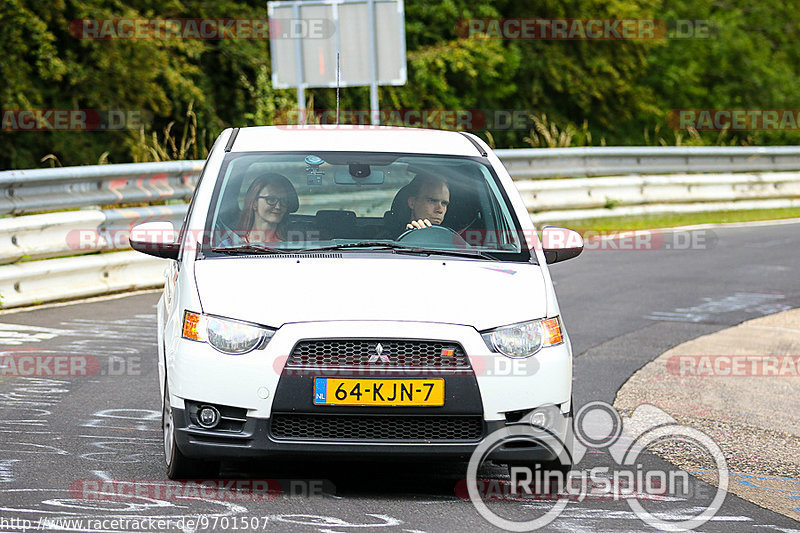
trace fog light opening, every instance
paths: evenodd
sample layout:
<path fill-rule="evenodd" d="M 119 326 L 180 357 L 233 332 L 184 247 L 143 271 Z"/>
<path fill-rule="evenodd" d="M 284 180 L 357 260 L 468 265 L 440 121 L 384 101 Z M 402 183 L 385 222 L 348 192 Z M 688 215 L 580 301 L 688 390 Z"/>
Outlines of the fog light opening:
<path fill-rule="evenodd" d="M 549 425 L 547 416 L 544 412 L 538 411 L 532 414 L 530 420 L 530 424 L 535 427 L 546 429 Z"/>
<path fill-rule="evenodd" d="M 198 412 L 198 422 L 203 428 L 210 429 L 216 427 L 220 420 L 220 413 L 215 407 L 206 405 L 207 406 L 201 406 Z"/>

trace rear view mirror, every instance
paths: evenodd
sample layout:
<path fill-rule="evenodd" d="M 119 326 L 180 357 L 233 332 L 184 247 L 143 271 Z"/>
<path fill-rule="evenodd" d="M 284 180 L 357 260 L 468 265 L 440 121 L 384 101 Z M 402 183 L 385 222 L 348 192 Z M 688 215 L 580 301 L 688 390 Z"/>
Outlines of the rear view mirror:
<path fill-rule="evenodd" d="M 137 251 L 157 257 L 171 259 L 177 259 L 180 245 L 176 240 L 177 235 L 172 222 L 149 222 L 137 225 L 132 228 L 129 239 L 132 248 Z"/>
<path fill-rule="evenodd" d="M 334 174 L 334 180 L 336 184 L 343 185 L 351 185 L 355 184 L 362 185 L 376 185 L 384 183 L 384 172 L 380 170 L 374 170 L 367 164 L 350 163 L 347 169 L 337 168 Z"/>
<path fill-rule="evenodd" d="M 579 256 L 584 249 L 583 239 L 581 235 L 575 231 L 566 228 L 551 226 L 543 228 L 542 237 L 542 247 L 547 263 L 550 264 L 567 260 Z"/>

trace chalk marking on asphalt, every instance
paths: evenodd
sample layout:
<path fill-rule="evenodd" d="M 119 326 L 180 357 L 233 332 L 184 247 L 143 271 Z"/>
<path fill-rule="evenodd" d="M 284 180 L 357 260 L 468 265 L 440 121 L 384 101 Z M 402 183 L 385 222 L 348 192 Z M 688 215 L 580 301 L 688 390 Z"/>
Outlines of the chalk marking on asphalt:
<path fill-rule="evenodd" d="M 6 459 L 4 460 L 0 460 L 0 483 L 12 482 L 15 480 L 12 467 L 14 463 L 19 462 L 19 459 Z"/>
<path fill-rule="evenodd" d="M 548 529 L 552 529 L 568 533 L 596 533 L 598 530 L 598 524 L 594 523 L 590 524 L 583 522 L 569 519 L 563 520 L 559 517 L 555 521 L 548 525 Z M 642 530 L 632 529 L 627 530 L 623 530 L 619 533 L 638 533 Z"/>
<path fill-rule="evenodd" d="M 78 435 L 78 437 L 86 438 L 105 439 L 115 439 L 123 441 L 127 441 L 134 440 L 150 442 L 161 443 L 162 439 L 154 437 L 140 437 L 112 435 Z"/>
<path fill-rule="evenodd" d="M 109 475 L 108 471 L 100 470 L 93 470 L 90 472 L 99 478 L 99 479 L 108 481 L 112 481 L 114 479 Z"/>
<path fill-rule="evenodd" d="M 56 432 L 52 431 L 30 431 L 26 429 L 26 435 L 56 435 L 56 434 L 60 435 L 61 433 Z M 19 434 L 20 430 L 18 429 L 10 430 L 12 429 L 0 429 L 0 433 L 10 433 Z"/>
<path fill-rule="evenodd" d="M 33 426 L 46 426 L 48 422 L 44 421 L 28 420 L 22 420 L 19 419 L 15 420 L 0 420 L 0 424 L 7 425 L 19 425 L 28 427 Z"/>
<path fill-rule="evenodd" d="M 365 516 L 372 517 L 383 521 L 383 523 L 355 524 L 339 518 L 321 515 L 299 514 L 285 514 L 269 515 L 267 519 L 274 519 L 280 522 L 301 525 L 358 528 L 392 527 L 402 524 L 402 520 L 383 514 L 365 513 Z"/>
<path fill-rule="evenodd" d="M 571 506 L 567 506 L 561 516 L 567 519 L 582 519 L 586 520 L 597 519 L 611 519 L 634 520 L 638 521 L 642 519 L 632 511 L 627 510 L 583 509 Z M 664 520 L 682 521 L 694 518 L 698 514 L 706 510 L 706 507 L 696 507 L 680 508 L 673 510 L 658 511 L 650 513 L 655 517 Z M 729 522 L 753 522 L 751 517 L 730 515 L 732 516 L 718 515 L 711 518 L 712 521 Z M 547 507 L 548 509 L 552 506 L 543 502 L 538 503 L 526 504 L 521 507 L 533 509 Z"/>
<path fill-rule="evenodd" d="M 21 345 L 27 343 L 39 342 L 52 339 L 59 336 L 72 333 L 66 330 L 17 324 L 4 323 L 0 323 L 0 343 L 7 345 Z"/>
<path fill-rule="evenodd" d="M 202 517 L 229 517 L 239 514 L 247 513 L 248 509 L 240 504 L 218 500 L 196 500 L 220 506 L 226 509 L 221 512 L 203 512 L 191 514 L 176 515 L 160 514 L 155 516 L 143 514 L 131 514 L 119 515 L 119 508 L 113 513 L 106 512 L 92 515 L 81 512 L 75 510 L 92 511 L 109 511 L 104 508 L 98 509 L 89 505 L 85 505 L 72 497 L 69 489 L 25 488 L 17 489 L 0 489 L 0 493 L 67 493 L 69 498 L 52 498 L 41 500 L 39 504 L 64 509 L 62 510 L 53 510 L 38 508 L 15 508 L 0 504 L 0 512 L 30 513 L 39 518 L 43 515 L 58 515 L 65 518 L 81 518 L 88 520 L 107 518 L 120 518 L 121 515 L 130 520 L 169 520 L 175 523 L 182 518 L 196 520 Z M 128 504 L 130 510 L 143 510 L 149 508 L 178 508 L 172 502 L 150 498 L 137 498 L 149 503 L 144 505 L 144 509 L 136 509 L 136 507 L 142 508 L 143 504 Z M 87 529 L 72 529 L 72 531 L 97 532 L 111 530 Z M 194 533 L 197 528 L 184 528 L 184 533 Z"/>
<path fill-rule="evenodd" d="M 0 452 L 5 453 L 41 454 L 70 455 L 67 451 L 53 446 L 35 443 L 15 442 L 8 442 L 3 444 L 9 446 L 8 448 L 0 447 Z M 23 449 L 17 448 L 17 446 L 24 447 L 29 447 L 32 449 Z"/>
<path fill-rule="evenodd" d="M 762 315 L 790 309 L 791 306 L 775 302 L 786 298 L 784 294 L 738 292 L 733 295 L 716 299 L 707 297 L 702 298 L 703 303 L 693 306 L 676 308 L 671 311 L 654 311 L 644 316 L 645 319 L 666 321 L 699 322 L 709 319 L 713 316 L 742 310 L 751 311 L 759 311 Z"/>
<path fill-rule="evenodd" d="M 136 409 L 107 409 L 92 413 L 91 418 L 80 425 L 83 427 L 88 427 L 104 429 L 117 429 L 141 431 L 161 431 L 161 427 L 150 427 L 146 422 L 152 422 L 154 426 L 161 416 L 161 411 Z"/>

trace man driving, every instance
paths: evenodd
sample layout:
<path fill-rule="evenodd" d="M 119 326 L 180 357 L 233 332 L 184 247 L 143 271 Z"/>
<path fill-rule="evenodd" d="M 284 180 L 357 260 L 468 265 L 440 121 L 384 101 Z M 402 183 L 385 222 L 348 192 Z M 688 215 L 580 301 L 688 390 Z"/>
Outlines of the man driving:
<path fill-rule="evenodd" d="M 419 229 L 441 224 L 449 205 L 450 199 L 449 187 L 443 179 L 423 174 L 419 174 L 411 183 L 417 182 L 413 187 L 411 196 L 407 199 L 411 214 L 411 221 L 406 225 L 406 229 Z"/>

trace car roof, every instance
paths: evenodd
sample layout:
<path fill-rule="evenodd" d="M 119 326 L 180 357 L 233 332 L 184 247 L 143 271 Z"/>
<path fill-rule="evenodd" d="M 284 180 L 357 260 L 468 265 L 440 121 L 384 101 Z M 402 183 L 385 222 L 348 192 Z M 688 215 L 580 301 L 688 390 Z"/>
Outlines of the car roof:
<path fill-rule="evenodd" d="M 475 156 L 480 155 L 478 149 L 468 137 L 457 132 L 417 128 L 359 125 L 310 125 L 304 126 L 289 125 L 285 126 L 264 126 L 240 128 L 231 148 L 231 152 L 271 151 L 353 151 L 411 153 L 444 155 Z"/>

